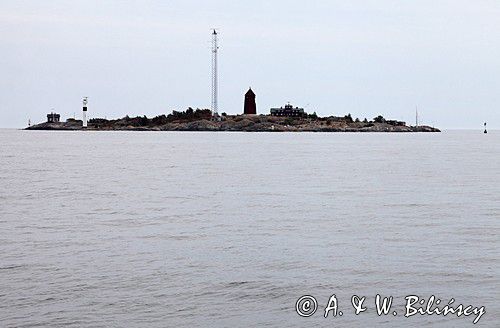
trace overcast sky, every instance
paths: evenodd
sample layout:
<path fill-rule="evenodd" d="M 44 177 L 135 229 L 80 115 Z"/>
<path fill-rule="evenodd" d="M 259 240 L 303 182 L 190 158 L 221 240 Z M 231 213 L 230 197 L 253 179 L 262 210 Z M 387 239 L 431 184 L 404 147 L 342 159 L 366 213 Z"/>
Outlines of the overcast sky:
<path fill-rule="evenodd" d="M 485 120 L 491 128 L 500 128 L 500 0 L 464 0 L 282 1 L 193 1 L 93 1 L 89 0 L 47 1 L 0 0 L 0 127 L 25 127 L 29 118 L 34 122 L 41 122 L 52 108 L 64 118 L 81 115 L 81 97 L 89 96 L 89 117 L 153 116 L 190 107 L 210 108 L 211 76 L 210 27 L 220 30 L 220 112 L 242 113 L 244 94 L 250 85 L 257 94 L 257 113 L 269 113 L 269 108 L 283 105 L 288 101 L 320 115 L 344 115 L 350 112 L 354 117 L 371 118 L 379 114 L 413 123 L 417 105 L 423 123 L 444 128 L 481 128 Z"/>

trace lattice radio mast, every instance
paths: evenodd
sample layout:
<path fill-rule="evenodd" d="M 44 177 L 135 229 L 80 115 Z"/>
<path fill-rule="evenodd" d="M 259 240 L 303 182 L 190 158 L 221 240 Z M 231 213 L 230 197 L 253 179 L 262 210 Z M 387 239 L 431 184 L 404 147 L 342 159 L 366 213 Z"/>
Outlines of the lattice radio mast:
<path fill-rule="evenodd" d="M 212 38 L 212 102 L 211 107 L 213 118 L 216 119 L 218 118 L 218 67 L 217 69 L 218 46 L 217 33 L 216 29 L 213 29 Z"/>

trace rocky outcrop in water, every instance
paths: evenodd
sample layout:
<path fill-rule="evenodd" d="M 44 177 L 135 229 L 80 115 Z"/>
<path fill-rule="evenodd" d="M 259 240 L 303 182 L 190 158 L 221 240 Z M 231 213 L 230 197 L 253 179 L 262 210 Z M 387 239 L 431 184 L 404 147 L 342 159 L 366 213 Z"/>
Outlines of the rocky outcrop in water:
<path fill-rule="evenodd" d="M 145 116 L 131 118 L 127 116 L 123 118 L 114 120 L 100 119 L 93 119 L 89 121 L 87 130 L 111 131 L 115 130 L 150 131 L 234 131 L 257 132 L 440 132 L 440 130 L 429 126 L 421 126 L 417 127 L 407 126 L 404 122 L 385 120 L 381 115 L 371 121 L 366 120 L 362 121 L 352 119 L 350 115 L 342 117 L 318 117 L 314 114 L 306 117 L 279 117 L 267 115 L 222 115 L 218 121 L 211 120 L 211 112 L 207 110 L 195 110 L 189 109 L 184 112 L 174 112 L 168 116 L 162 115 L 150 119 Z M 28 127 L 27 130 L 82 130 L 82 122 L 77 120 L 68 120 L 67 122 L 43 123 Z"/>

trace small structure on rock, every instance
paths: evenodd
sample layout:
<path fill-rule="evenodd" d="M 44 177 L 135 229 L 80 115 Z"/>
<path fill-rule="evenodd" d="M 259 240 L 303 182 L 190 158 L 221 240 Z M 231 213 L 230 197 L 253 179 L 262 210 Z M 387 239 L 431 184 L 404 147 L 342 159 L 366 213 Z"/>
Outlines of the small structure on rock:
<path fill-rule="evenodd" d="M 255 100 L 256 96 L 254 92 L 253 92 L 251 88 L 249 88 L 249 89 L 245 95 L 244 108 L 244 114 L 247 115 L 255 115 L 256 113 L 256 102 Z"/>
<path fill-rule="evenodd" d="M 385 122 L 390 125 L 397 126 L 406 126 L 406 122 L 402 121 L 394 120 L 386 120 Z"/>
<path fill-rule="evenodd" d="M 52 112 L 49 114 L 47 114 L 47 123 L 56 123 L 60 122 L 60 114 L 59 114 Z"/>

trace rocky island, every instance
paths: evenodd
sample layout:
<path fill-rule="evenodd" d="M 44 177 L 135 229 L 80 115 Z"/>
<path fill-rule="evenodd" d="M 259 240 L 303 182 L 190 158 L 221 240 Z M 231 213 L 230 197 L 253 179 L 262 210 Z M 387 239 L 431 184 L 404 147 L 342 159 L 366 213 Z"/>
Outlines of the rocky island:
<path fill-rule="evenodd" d="M 119 119 L 92 118 L 88 122 L 87 130 L 104 131 L 122 130 L 141 131 L 233 131 L 256 132 L 441 132 L 437 128 L 426 126 L 409 126 L 404 122 L 393 120 L 387 120 L 381 116 L 368 120 L 353 119 L 350 114 L 342 117 L 333 116 L 325 117 L 319 117 L 314 113 L 295 117 L 285 116 L 247 114 L 239 115 L 228 115 L 223 113 L 214 120 L 212 113 L 209 109 L 195 109 L 190 108 L 185 111 L 175 111 L 167 115 L 161 115 L 151 118 L 144 116 L 131 117 L 127 116 Z M 70 118 L 63 122 L 53 119 L 43 123 L 30 126 L 25 129 L 30 130 L 83 130 L 82 121 Z"/>

